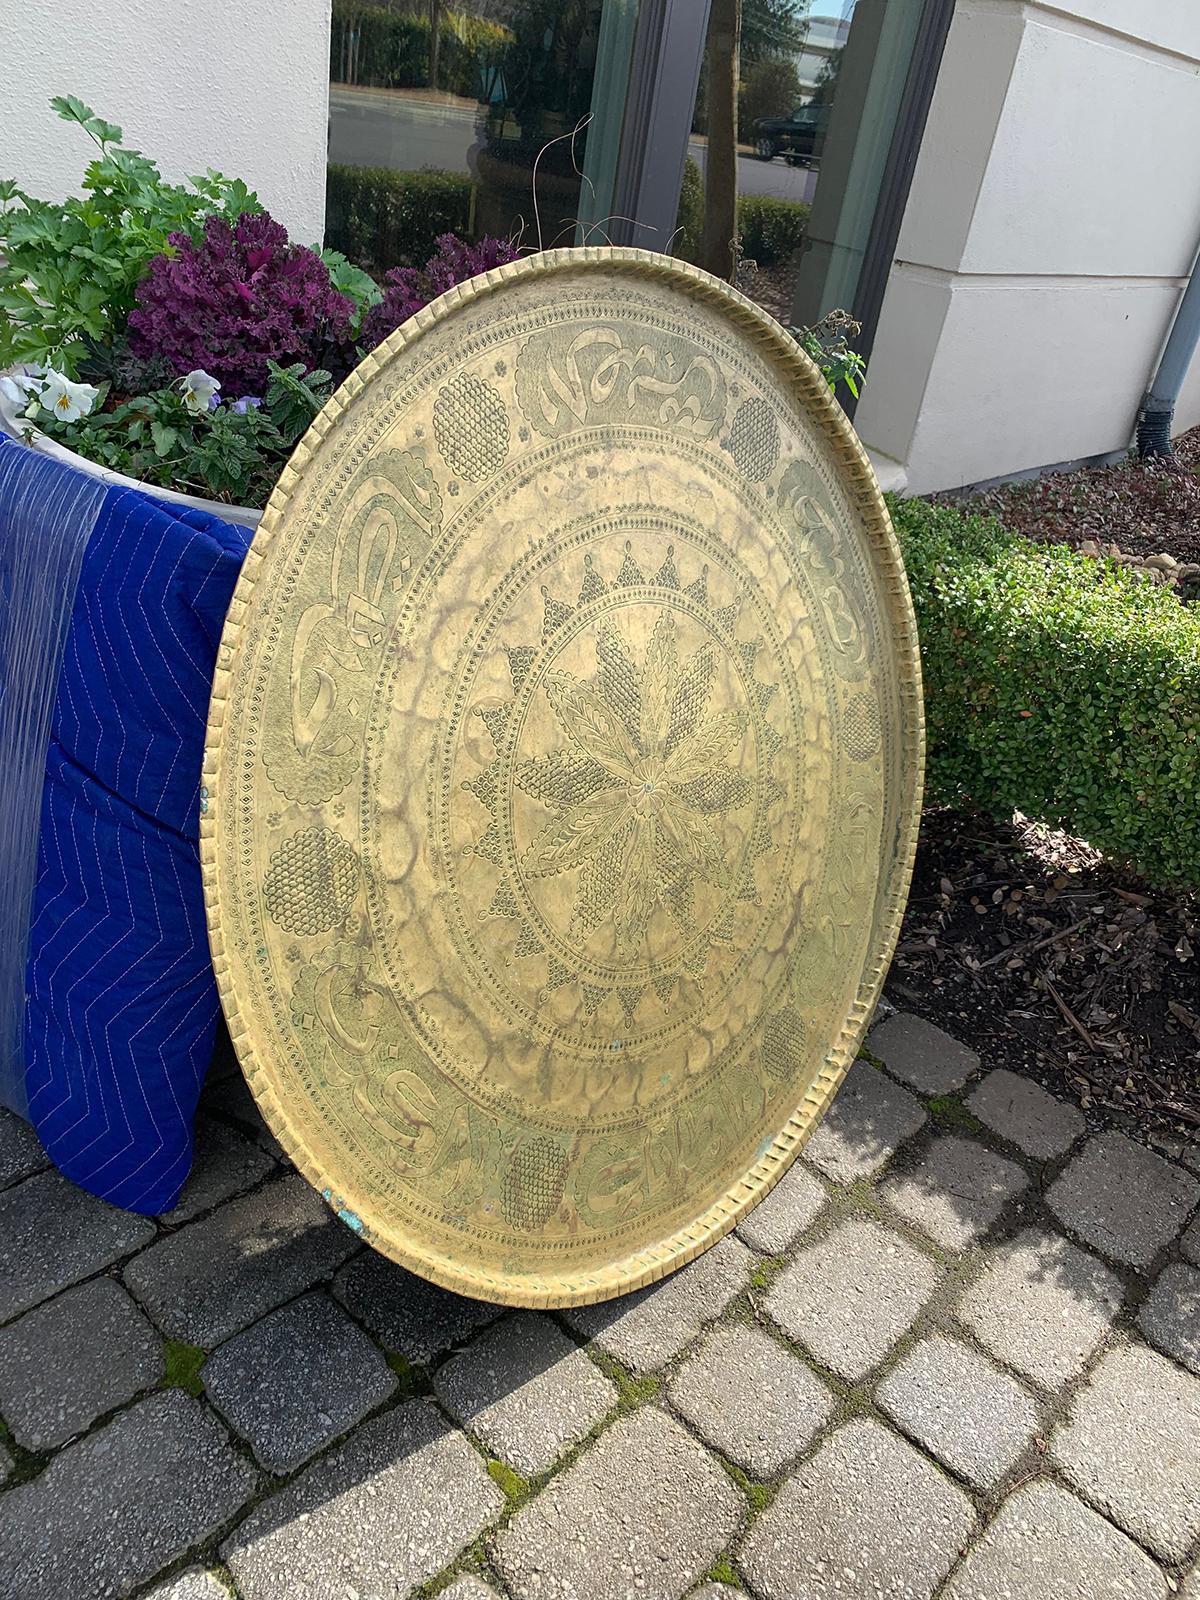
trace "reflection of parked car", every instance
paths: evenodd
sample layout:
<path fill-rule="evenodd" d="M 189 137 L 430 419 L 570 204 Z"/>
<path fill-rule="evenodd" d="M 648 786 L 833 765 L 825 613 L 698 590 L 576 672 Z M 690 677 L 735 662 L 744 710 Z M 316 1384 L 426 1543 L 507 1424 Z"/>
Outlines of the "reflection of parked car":
<path fill-rule="evenodd" d="M 769 117 L 757 119 L 752 125 L 756 153 L 761 159 L 769 160 L 783 153 L 793 163 L 814 164 L 819 160 L 828 124 L 829 108 L 825 106 L 799 106 L 787 117 Z"/>

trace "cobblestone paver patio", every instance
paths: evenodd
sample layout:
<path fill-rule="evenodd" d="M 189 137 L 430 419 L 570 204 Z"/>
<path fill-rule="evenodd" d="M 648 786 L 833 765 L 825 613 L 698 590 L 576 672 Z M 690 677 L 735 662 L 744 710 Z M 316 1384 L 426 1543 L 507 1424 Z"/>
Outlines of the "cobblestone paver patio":
<path fill-rule="evenodd" d="M 0 1600 L 86 1600 L 133 1595 L 162 1600 L 495 1600 L 726 1600 L 741 1593 L 763 1600 L 1062 1600 L 1200 1600 L 1200 1148 L 1169 1162 L 1111 1128 L 1089 1133 L 1081 1114 L 910 1016 L 882 1021 L 807 1154 L 736 1233 L 675 1277 L 617 1303 L 561 1313 L 505 1312 L 435 1290 L 363 1248 L 283 1162 L 230 1061 L 218 1066 L 204 1096 L 196 1170 L 180 1205 L 156 1225 L 92 1201 L 48 1169 L 27 1128 L 10 1118 L 0 1129 Z"/>

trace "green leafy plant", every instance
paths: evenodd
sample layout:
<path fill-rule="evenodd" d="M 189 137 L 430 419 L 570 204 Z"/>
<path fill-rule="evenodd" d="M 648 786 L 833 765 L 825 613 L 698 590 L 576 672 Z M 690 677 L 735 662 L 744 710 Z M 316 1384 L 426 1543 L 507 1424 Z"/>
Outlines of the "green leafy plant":
<path fill-rule="evenodd" d="M 1009 532 L 996 520 L 909 498 L 891 506 L 905 556 L 921 640 L 927 736 L 927 794 L 937 803 L 968 803 L 1005 820 L 1016 808 L 1035 820 L 1068 829 L 1163 887 L 1200 886 L 1200 728 L 1200 612 L 1129 569 L 1080 555 L 1064 546 L 1035 544 Z"/>
<path fill-rule="evenodd" d="M 287 457 L 328 396 L 331 376 L 326 371 L 306 372 L 300 362 L 285 368 L 271 361 L 267 392 L 258 405 L 242 400 L 210 410 L 189 405 L 185 386 L 176 384 L 67 423 L 40 412 L 35 425 L 65 446 L 113 470 L 152 485 L 180 490 L 231 503 L 256 507 L 264 505 Z"/>
<path fill-rule="evenodd" d="M 365 314 L 382 299 L 383 292 L 380 286 L 366 271 L 355 265 L 339 250 L 324 247 L 319 254 L 329 273 L 332 289 L 350 299 L 354 308 L 350 325 L 351 336 L 357 341 Z"/>
<path fill-rule="evenodd" d="M 843 310 L 833 310 L 819 323 L 806 327 L 791 327 L 789 331 L 822 372 L 831 390 L 836 394 L 839 383 L 843 385 L 856 400 L 865 376 L 866 364 L 862 356 L 850 346 L 849 341 L 861 332 L 861 325 Z"/>
<path fill-rule="evenodd" d="M 221 214 L 232 220 L 245 211 L 259 210 L 257 199 L 245 184 L 211 171 L 181 186 L 165 183 L 155 163 L 137 151 L 121 146 L 122 129 L 103 120 L 75 96 L 62 96 L 49 102 L 60 118 L 81 128 L 100 152 L 86 165 L 80 194 L 59 203 L 40 200 L 20 189 L 14 180 L 0 180 L 0 366 L 46 364 L 75 377 L 90 348 L 112 345 L 115 332 L 124 328 L 137 285 L 151 259 L 169 250 L 169 235 L 175 231 L 196 235 L 208 215 Z"/>
<path fill-rule="evenodd" d="M 271 422 L 293 446 L 318 413 L 328 397 L 331 381 L 330 373 L 321 369 L 306 373 L 303 364 L 298 363 L 285 367 L 270 361 L 269 366 L 270 379 L 264 401 L 264 409 Z"/>

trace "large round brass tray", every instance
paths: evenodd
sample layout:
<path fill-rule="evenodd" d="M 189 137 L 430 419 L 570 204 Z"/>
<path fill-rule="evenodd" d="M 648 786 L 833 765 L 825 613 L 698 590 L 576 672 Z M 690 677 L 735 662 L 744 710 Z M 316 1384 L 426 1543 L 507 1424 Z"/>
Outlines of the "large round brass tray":
<path fill-rule="evenodd" d="M 246 562 L 221 643 L 206 750 L 202 847 L 213 958 L 234 1044 L 266 1119 L 302 1172 L 373 1246 L 439 1284 L 493 1301 L 540 1306 L 597 1301 L 657 1279 L 719 1238 L 779 1179 L 828 1104 L 854 1052 L 893 947 L 909 876 L 919 801 L 922 726 L 918 660 L 909 596 L 885 508 L 862 450 L 815 368 L 771 318 L 707 274 L 647 252 L 590 249 L 539 254 L 458 287 L 413 318 L 360 366 L 312 425 L 275 490 Z"/>

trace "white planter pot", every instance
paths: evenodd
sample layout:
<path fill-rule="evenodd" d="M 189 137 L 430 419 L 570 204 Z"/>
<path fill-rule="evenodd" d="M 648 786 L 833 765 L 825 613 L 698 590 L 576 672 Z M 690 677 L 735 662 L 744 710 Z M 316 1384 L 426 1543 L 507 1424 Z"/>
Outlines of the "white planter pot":
<path fill-rule="evenodd" d="M 165 502 L 205 511 L 229 521 L 252 529 L 257 527 L 262 515 L 260 510 L 228 504 L 190 495 L 144 483 L 113 471 L 70 450 L 47 436 L 20 414 L 12 402 L 0 393 L 0 430 L 38 452 L 112 485 L 134 489 Z"/>

